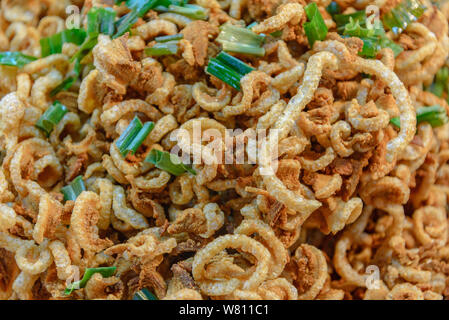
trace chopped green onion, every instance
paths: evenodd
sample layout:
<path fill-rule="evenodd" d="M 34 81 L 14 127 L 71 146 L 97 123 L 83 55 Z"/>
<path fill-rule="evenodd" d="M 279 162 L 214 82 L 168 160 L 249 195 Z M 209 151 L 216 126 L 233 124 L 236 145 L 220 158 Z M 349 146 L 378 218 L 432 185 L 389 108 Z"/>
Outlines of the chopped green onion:
<path fill-rule="evenodd" d="M 83 181 L 82 176 L 78 176 L 68 185 L 62 188 L 61 189 L 61 193 L 63 193 L 65 202 L 70 200 L 75 201 L 78 196 L 84 191 L 86 191 L 86 188 Z"/>
<path fill-rule="evenodd" d="M 222 41 L 223 49 L 224 51 L 229 52 L 252 55 L 262 57 L 265 55 L 265 49 L 261 47 L 257 47 L 239 43 L 231 42 L 224 41 L 223 43 Z"/>
<path fill-rule="evenodd" d="M 145 49 L 145 53 L 149 56 L 157 57 L 161 56 L 172 55 L 178 54 L 177 53 L 179 49 L 179 41 L 171 41 L 167 42 L 161 43 L 156 43 L 153 47 Z"/>
<path fill-rule="evenodd" d="M 171 4 L 168 7 L 162 6 L 155 7 L 155 10 L 165 12 L 167 12 L 179 14 L 195 20 L 203 20 L 207 19 L 207 13 L 206 9 L 198 5 L 188 4 L 184 4 L 183 6 Z"/>
<path fill-rule="evenodd" d="M 153 129 L 155 125 L 153 122 L 146 122 L 143 126 L 143 127 L 138 133 L 135 137 L 130 143 L 127 148 L 127 152 L 131 152 L 134 155 L 145 140 L 149 134 Z"/>
<path fill-rule="evenodd" d="M 126 0 L 126 5 L 131 11 L 127 14 L 120 18 L 115 24 L 116 30 L 117 30 L 113 37 L 113 38 L 117 38 L 121 36 L 130 30 L 132 26 L 136 23 L 138 19 L 144 16 L 149 10 L 154 8 L 159 5 L 164 5 L 168 6 L 171 2 L 166 0 Z M 116 1 L 116 5 L 124 2 L 119 0 L 120 1 Z"/>
<path fill-rule="evenodd" d="M 113 276 L 117 268 L 115 266 L 113 267 L 108 267 L 90 268 L 86 268 L 82 279 L 73 283 L 66 288 L 64 292 L 65 295 L 69 295 L 75 290 L 80 289 L 85 287 L 87 283 L 90 279 L 95 273 L 99 273 L 105 278 Z"/>
<path fill-rule="evenodd" d="M 449 119 L 444 108 L 438 105 L 433 106 L 425 107 L 418 108 L 416 112 L 417 120 L 417 124 L 424 122 L 427 122 L 434 128 L 442 126 L 447 123 L 448 123 Z M 400 117 L 395 117 L 390 120 L 390 123 L 399 128 L 400 128 Z"/>
<path fill-rule="evenodd" d="M 443 93 L 449 91 L 449 82 L 448 84 L 449 76 L 449 71 L 448 67 L 444 67 L 439 70 L 438 71 L 435 77 L 434 81 L 427 89 L 427 91 L 429 91 L 439 97 L 442 97 Z"/>
<path fill-rule="evenodd" d="M 126 156 L 128 153 L 128 147 L 142 129 L 143 125 L 139 118 L 136 116 L 121 135 L 116 142 L 116 145 L 123 156 Z"/>
<path fill-rule="evenodd" d="M 317 4 L 314 2 L 306 6 L 305 10 L 308 20 L 303 26 L 309 43 L 310 47 L 313 47 L 314 43 L 319 40 L 323 40 L 326 38 L 328 31 L 323 18 L 318 8 Z"/>
<path fill-rule="evenodd" d="M 385 14 L 382 18 L 383 23 L 387 28 L 391 30 L 396 34 L 398 34 L 402 32 L 406 29 L 408 25 L 420 18 L 426 9 L 426 7 L 418 0 L 405 0 L 398 5 L 389 12 Z"/>
<path fill-rule="evenodd" d="M 364 45 L 362 51 L 358 53 L 360 56 L 368 58 L 374 58 L 379 50 L 382 48 L 391 48 L 395 56 L 396 56 L 403 51 L 402 47 L 395 43 L 393 41 L 386 37 L 384 28 L 380 21 L 376 21 L 373 26 L 369 26 L 366 24 L 366 20 L 355 20 L 353 16 L 349 16 L 349 21 L 343 28 L 343 36 L 353 37 L 357 37 L 364 41 Z"/>
<path fill-rule="evenodd" d="M 245 75 L 255 70 L 255 69 L 246 64 L 240 60 L 224 52 L 220 52 L 217 56 L 218 57 L 215 58 L 224 63 L 240 74 Z"/>
<path fill-rule="evenodd" d="M 116 143 L 117 146 L 121 154 L 126 157 L 130 151 L 134 155 L 143 142 L 147 137 L 154 127 L 154 122 L 146 122 L 144 126 L 137 116 L 131 121 L 131 122 L 119 138 Z"/>
<path fill-rule="evenodd" d="M 116 17 L 116 12 L 111 8 L 99 8 L 95 7 L 90 9 L 87 15 L 88 22 L 87 25 L 87 31 L 88 35 L 96 35 L 101 34 L 112 35 L 115 30 L 114 22 Z"/>
<path fill-rule="evenodd" d="M 222 52 L 215 58 L 210 59 L 206 71 L 210 74 L 214 76 L 231 86 L 237 90 L 241 90 L 240 83 L 241 78 L 255 69 L 246 64 L 240 60 L 224 52 Z"/>
<path fill-rule="evenodd" d="M 399 117 L 395 117 L 391 119 L 390 118 L 390 123 L 400 129 L 401 125 L 400 127 L 400 119 Z"/>
<path fill-rule="evenodd" d="M 119 19 L 116 23 L 116 33 L 113 37 L 113 38 L 117 38 L 123 35 L 130 30 L 132 26 L 136 23 L 139 17 L 139 13 L 138 12 L 133 10 Z"/>
<path fill-rule="evenodd" d="M 183 39 L 183 34 L 181 33 L 178 34 L 165 36 L 156 37 L 155 40 L 155 41 L 159 43 L 163 43 L 167 42 L 180 40 Z"/>
<path fill-rule="evenodd" d="M 359 53 L 360 56 L 368 58 L 375 58 L 377 53 L 380 49 L 380 44 L 379 46 L 378 38 L 374 37 L 370 37 L 368 38 L 362 38 L 362 40 L 364 44 L 362 49 Z"/>
<path fill-rule="evenodd" d="M 213 58 L 209 60 L 209 63 L 206 70 L 206 72 L 216 77 L 237 90 L 241 90 L 240 82 L 242 75 L 238 73 L 231 68 L 226 65 L 222 62 Z"/>
<path fill-rule="evenodd" d="M 196 175 L 196 171 L 193 169 L 183 164 L 178 156 L 170 153 L 154 149 L 152 149 L 147 157 L 145 161 L 153 164 L 159 169 L 163 170 L 173 175 L 177 176 L 181 175 L 186 172 L 190 172 L 191 174 Z"/>
<path fill-rule="evenodd" d="M 357 21 L 361 22 L 365 22 L 366 20 L 366 15 L 365 11 L 357 11 L 351 14 L 337 14 L 333 16 L 333 18 L 337 25 L 338 31 L 340 32 L 344 29 L 345 25 L 349 23 L 351 19 L 355 22 Z"/>
<path fill-rule="evenodd" d="M 66 91 L 70 89 L 73 84 L 78 80 L 81 71 L 81 67 L 80 60 L 77 59 L 74 64 L 74 66 L 72 70 L 68 75 L 64 81 L 54 89 L 51 91 L 50 95 L 53 96 L 62 91 Z"/>
<path fill-rule="evenodd" d="M 133 300 L 158 300 L 156 296 L 149 291 L 149 290 L 145 288 L 135 293 L 133 297 Z"/>
<path fill-rule="evenodd" d="M 404 49 L 399 45 L 385 36 L 381 36 L 383 37 L 380 37 L 380 47 L 383 48 L 390 48 L 393 52 L 395 57 L 397 57 Z"/>
<path fill-rule="evenodd" d="M 232 24 L 226 24 L 221 27 L 221 31 L 218 37 L 217 36 L 217 41 L 222 44 L 224 51 L 245 54 L 249 54 L 259 56 L 265 56 L 265 50 L 262 46 L 265 40 L 265 37 L 257 34 L 246 28 L 230 25 Z"/>
<path fill-rule="evenodd" d="M 20 52 L 0 52 L 0 65 L 10 66 L 15 67 L 21 68 L 27 64 L 37 60 L 37 58 L 30 56 L 24 54 Z"/>
<path fill-rule="evenodd" d="M 417 116 L 417 123 L 426 122 L 430 123 L 432 127 L 439 127 L 447 123 L 449 119 L 448 118 L 445 108 L 439 105 L 434 105 L 434 106 L 418 108 L 416 112 Z"/>
<path fill-rule="evenodd" d="M 341 10 L 341 9 L 338 3 L 334 1 L 333 1 L 326 7 L 326 11 L 332 16 L 337 15 L 335 14 L 340 14 Z"/>
<path fill-rule="evenodd" d="M 350 23 L 346 24 L 344 28 L 343 35 L 347 35 L 347 36 L 363 38 L 366 37 L 371 37 L 375 35 L 376 31 L 374 28 L 368 29 L 370 28 L 365 28 L 360 25 L 360 21 L 356 21 L 352 18 L 350 18 Z"/>
<path fill-rule="evenodd" d="M 82 61 L 83 58 L 88 55 L 90 51 L 94 48 L 98 41 L 98 37 L 100 33 L 111 35 L 114 33 L 114 21 L 116 16 L 116 12 L 109 8 L 93 8 L 88 11 L 87 17 L 87 38 L 82 44 L 77 53 L 71 58 L 71 63 L 77 60 Z"/>
<path fill-rule="evenodd" d="M 40 39 L 41 51 L 42 58 L 53 54 L 57 54 L 62 52 L 62 48 L 64 43 L 73 43 L 77 45 L 82 45 L 86 38 L 86 32 L 82 29 L 68 29 L 49 37 L 44 38 Z"/>
<path fill-rule="evenodd" d="M 57 125 L 68 111 L 68 109 L 58 101 L 55 101 L 42 115 L 36 123 L 35 126 L 45 132 L 48 137 L 56 124 Z"/>

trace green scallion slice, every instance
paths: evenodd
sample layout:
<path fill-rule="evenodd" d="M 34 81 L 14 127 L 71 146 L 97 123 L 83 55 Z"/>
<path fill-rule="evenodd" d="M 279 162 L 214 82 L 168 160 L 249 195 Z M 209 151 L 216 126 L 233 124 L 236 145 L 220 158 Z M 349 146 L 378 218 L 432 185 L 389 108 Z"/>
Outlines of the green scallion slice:
<path fill-rule="evenodd" d="M 45 132 L 46 135 L 49 136 L 55 125 L 57 125 L 68 111 L 68 109 L 58 101 L 55 101 L 42 115 L 36 123 L 35 126 Z"/>
<path fill-rule="evenodd" d="M 206 20 L 208 16 L 207 17 L 207 13 L 206 9 L 198 5 L 189 4 L 179 5 L 172 4 L 167 7 L 163 6 L 161 6 L 155 7 L 155 10 L 165 12 L 167 12 L 179 14 L 195 20 Z"/>
<path fill-rule="evenodd" d="M 136 116 L 121 135 L 116 142 L 116 145 L 123 156 L 126 156 L 128 153 L 128 147 L 143 127 L 143 125 L 139 118 Z"/>
<path fill-rule="evenodd" d="M 168 41 L 170 42 L 157 43 L 152 46 L 153 47 L 147 48 L 145 49 L 145 53 L 149 56 L 157 57 L 169 55 L 174 55 L 178 53 L 179 49 L 179 41 Z"/>
<path fill-rule="evenodd" d="M 158 300 L 157 297 L 146 288 L 143 289 L 135 293 L 133 297 L 133 300 Z"/>
<path fill-rule="evenodd" d="M 109 8 L 97 8 L 95 7 L 90 9 L 87 15 L 87 37 L 80 47 L 77 53 L 71 58 L 71 63 L 77 60 L 82 61 L 83 58 L 88 55 L 90 51 L 94 48 L 98 41 L 99 34 L 104 34 L 111 35 L 115 32 L 115 27 L 114 22 L 116 17 L 116 13 L 113 9 Z"/>
<path fill-rule="evenodd" d="M 429 91 L 439 97 L 442 97 L 443 93 L 448 91 L 449 87 L 449 69 L 448 67 L 444 67 L 439 70 L 438 71 L 435 77 L 434 81 L 427 89 L 427 91 Z"/>
<path fill-rule="evenodd" d="M 149 154 L 145 160 L 146 162 L 154 164 L 157 168 L 165 171 L 173 175 L 177 176 L 181 175 L 186 172 L 190 172 L 191 174 L 196 175 L 196 171 L 193 169 L 183 164 L 178 156 L 170 153 L 154 149 L 152 149 Z"/>
<path fill-rule="evenodd" d="M 30 56 L 24 54 L 20 52 L 0 52 L 0 65 L 10 66 L 15 67 L 21 68 L 27 64 L 37 60 L 37 58 Z"/>
<path fill-rule="evenodd" d="M 246 64 L 240 60 L 224 52 L 222 52 L 215 58 L 210 59 L 206 71 L 237 90 L 241 90 L 240 83 L 241 78 L 255 69 Z"/>
<path fill-rule="evenodd" d="M 223 51 L 260 56 L 265 56 L 265 50 L 262 46 L 265 40 L 265 37 L 257 34 L 246 28 L 235 26 L 228 24 L 226 24 L 221 27 L 221 31 L 219 35 L 216 40 L 223 45 Z"/>
<path fill-rule="evenodd" d="M 127 7 L 132 10 L 128 13 L 115 22 L 116 32 L 112 38 L 117 38 L 121 36 L 130 30 L 133 25 L 137 22 L 138 18 L 142 17 L 150 10 L 160 5 L 165 6 L 169 6 L 171 3 L 171 1 L 165 0 L 128 0 L 126 1 L 122 0 L 119 0 L 115 3 L 118 4 L 125 2 Z"/>
<path fill-rule="evenodd" d="M 446 112 L 445 108 L 439 105 L 433 105 L 435 106 L 424 107 L 418 108 L 416 112 L 417 120 L 417 125 L 423 122 L 427 122 L 434 128 L 442 126 L 447 123 L 448 123 L 449 119 Z M 390 123 L 400 129 L 400 117 L 395 117 L 390 120 Z"/>
<path fill-rule="evenodd" d="M 153 122 L 146 122 L 141 129 L 130 143 L 126 149 L 127 152 L 131 152 L 134 155 L 150 133 L 153 129 L 155 125 Z"/>
<path fill-rule="evenodd" d="M 85 287 L 87 283 L 90 279 L 95 273 L 99 273 L 105 278 L 113 276 L 117 268 L 115 266 L 113 267 L 108 267 L 90 268 L 86 268 L 82 279 L 73 283 L 65 289 L 64 293 L 65 295 L 69 295 L 75 290 L 77 290 Z"/>
<path fill-rule="evenodd" d="M 159 43 L 163 43 L 168 42 L 175 41 L 183 39 L 183 34 L 181 33 L 178 34 L 165 36 L 156 37 L 155 40 L 155 41 Z"/>
<path fill-rule="evenodd" d="M 398 5 L 389 12 L 383 15 L 382 19 L 383 23 L 388 29 L 393 31 L 395 34 L 399 34 L 405 30 L 411 23 L 419 19 L 425 11 L 426 7 L 418 0 L 404 0 Z"/>
<path fill-rule="evenodd" d="M 117 140 L 116 144 L 122 156 L 126 157 L 130 151 L 133 154 L 135 154 L 137 150 L 153 129 L 155 124 L 152 122 L 146 122 L 144 126 L 137 116 L 136 116 Z"/>
<path fill-rule="evenodd" d="M 305 10 L 308 20 L 303 26 L 310 46 L 312 48 L 315 42 L 319 40 L 323 40 L 326 38 L 328 30 L 326 26 L 323 18 L 318 8 L 317 4 L 314 2 L 306 6 Z"/>
<path fill-rule="evenodd" d="M 69 73 L 64 81 L 54 89 L 51 91 L 50 95 L 53 96 L 62 91 L 66 91 L 70 89 L 73 84 L 78 80 L 81 71 L 81 67 L 80 60 L 79 61 L 78 59 L 74 62 L 72 71 L 70 72 Z"/>
<path fill-rule="evenodd" d="M 40 39 L 41 51 L 42 58 L 53 54 L 57 54 L 62 52 L 62 48 L 64 43 L 73 43 L 77 45 L 82 45 L 86 38 L 86 34 L 85 30 L 81 29 L 68 29 L 49 37 L 44 38 Z"/>
<path fill-rule="evenodd" d="M 71 200 L 75 201 L 78 196 L 84 191 L 86 191 L 86 188 L 83 181 L 82 176 L 78 176 L 68 185 L 62 188 L 61 187 L 61 192 L 64 196 L 64 200 L 67 201 Z"/>

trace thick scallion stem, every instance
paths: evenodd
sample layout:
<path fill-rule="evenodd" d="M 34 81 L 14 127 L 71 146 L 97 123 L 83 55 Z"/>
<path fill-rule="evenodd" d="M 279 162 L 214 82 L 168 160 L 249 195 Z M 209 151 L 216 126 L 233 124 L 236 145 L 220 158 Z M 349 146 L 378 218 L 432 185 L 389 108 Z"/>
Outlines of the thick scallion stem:
<path fill-rule="evenodd" d="M 417 120 L 417 125 L 423 122 L 427 122 L 434 128 L 442 126 L 447 123 L 448 123 L 449 119 L 446 112 L 445 108 L 444 108 L 439 105 L 433 105 L 435 106 L 424 107 L 418 108 L 416 112 Z M 390 123 L 400 129 L 400 117 L 395 117 L 390 120 Z"/>
<path fill-rule="evenodd" d="M 143 127 L 143 125 L 139 118 L 136 116 L 121 135 L 116 142 L 116 145 L 123 156 L 126 156 L 128 153 L 128 147 L 138 134 Z"/>
<path fill-rule="evenodd" d="M 86 191 L 86 188 L 83 181 L 82 176 L 78 176 L 68 185 L 62 188 L 61 187 L 61 192 L 64 196 L 64 200 L 67 201 L 72 200 L 70 201 L 75 201 L 80 194 L 84 191 Z"/>
<path fill-rule="evenodd" d="M 130 143 L 126 149 L 127 151 L 132 153 L 134 155 L 138 149 L 142 144 L 153 129 L 155 125 L 153 122 L 146 122 L 141 129 Z"/>
<path fill-rule="evenodd" d="M 400 33 L 407 28 L 408 24 L 409 25 L 421 17 L 424 12 L 427 8 L 418 0 L 404 0 L 398 5 L 389 12 L 383 15 L 382 19 L 383 23 L 388 29 L 393 31 L 396 35 Z"/>
<path fill-rule="evenodd" d="M 170 42 L 157 43 L 153 45 L 153 47 L 145 49 L 145 53 L 149 56 L 158 57 L 160 56 L 173 55 L 177 54 L 179 50 L 179 41 L 168 41 Z"/>
<path fill-rule="evenodd" d="M 154 149 L 150 151 L 150 152 L 145 161 L 154 164 L 157 168 L 165 171 L 173 175 L 177 176 L 181 175 L 186 172 L 190 172 L 191 174 L 196 175 L 196 171 L 182 163 L 180 157 L 170 153 Z"/>
<path fill-rule="evenodd" d="M 158 300 L 156 296 L 149 291 L 149 290 L 145 288 L 135 293 L 133 297 L 133 300 Z"/>
<path fill-rule="evenodd" d="M 315 42 L 319 40 L 323 40 L 326 38 L 328 30 L 326 26 L 323 18 L 318 8 L 317 4 L 314 2 L 306 6 L 305 10 L 308 20 L 303 26 L 310 46 L 312 48 Z"/>
<path fill-rule="evenodd" d="M 48 137 L 56 124 L 57 125 L 64 116 L 68 111 L 68 109 L 58 101 L 55 101 L 42 115 L 36 123 L 35 126 L 45 132 Z"/>
<path fill-rule="evenodd" d="M 261 56 L 265 56 L 265 50 L 262 46 L 265 40 L 265 37 L 257 34 L 246 28 L 235 26 L 229 24 L 225 24 L 225 25 L 221 27 L 221 32 L 217 38 L 217 42 L 221 43 L 224 51 L 231 52 Z"/>
<path fill-rule="evenodd" d="M 85 41 L 86 37 L 86 32 L 82 29 L 68 29 L 49 37 L 43 38 L 40 40 L 41 50 L 41 56 L 44 57 L 54 54 L 62 53 L 63 43 L 73 43 L 77 45 L 81 45 Z"/>
<path fill-rule="evenodd" d="M 165 36 L 156 37 L 155 40 L 155 41 L 159 43 L 163 43 L 180 40 L 183 39 L 183 34 L 181 33 L 178 34 Z"/>

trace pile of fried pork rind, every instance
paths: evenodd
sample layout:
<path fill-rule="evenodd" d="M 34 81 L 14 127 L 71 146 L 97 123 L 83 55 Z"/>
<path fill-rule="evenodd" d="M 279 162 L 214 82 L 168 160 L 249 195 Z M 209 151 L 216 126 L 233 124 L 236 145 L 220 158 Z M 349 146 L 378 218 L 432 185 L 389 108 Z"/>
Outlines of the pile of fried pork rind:
<path fill-rule="evenodd" d="M 138 21 L 131 32 L 115 39 L 101 34 L 77 83 L 68 91 L 61 91 L 54 98 L 49 93 L 68 76 L 71 56 L 79 49 L 75 44 L 65 43 L 61 54 L 49 55 L 19 69 L 0 65 L 0 244 L 0 299 L 131 299 L 135 293 L 147 287 L 158 299 L 287 299 L 291 300 L 392 299 L 440 300 L 449 297 L 448 199 L 449 195 L 449 124 L 433 129 L 429 123 L 416 124 L 416 108 L 438 104 L 449 111 L 447 101 L 423 89 L 431 84 L 438 70 L 449 63 L 449 2 L 438 5 L 425 0 L 426 13 L 393 40 L 405 50 L 395 58 L 391 48 L 381 49 L 373 60 L 357 55 L 364 43 L 359 38 L 341 38 L 326 7 L 331 1 L 315 0 L 330 32 L 310 49 L 302 25 L 306 19 L 304 8 L 311 0 L 197 0 L 208 12 L 208 19 L 203 21 L 151 11 Z M 152 149 L 170 151 L 173 146 L 169 133 L 177 129 L 191 130 L 196 122 L 204 130 L 248 129 L 277 130 L 277 136 L 268 134 L 269 143 L 278 144 L 278 169 L 274 175 L 261 175 L 261 169 L 268 165 L 269 151 L 262 149 L 259 164 L 221 164 L 209 161 L 192 165 L 197 174 L 186 173 L 176 177 L 143 160 Z M 41 38 L 63 31 L 67 17 L 66 6 L 75 5 L 81 9 L 82 20 L 91 7 L 114 7 L 119 17 L 128 12 L 125 6 L 98 0 L 2 0 L 0 15 L 0 51 L 17 51 L 39 58 Z M 267 37 L 264 57 L 238 57 L 256 69 L 242 78 L 239 92 L 205 72 L 209 59 L 222 50 L 216 38 L 223 23 L 237 24 L 259 22 L 252 30 L 260 35 L 282 30 L 280 37 Z M 121 157 L 115 142 L 136 115 L 143 121 L 154 121 L 155 127 L 135 156 Z M 157 37 L 183 33 L 180 54 L 153 59 L 143 52 Z M 70 109 L 47 138 L 34 124 L 55 99 Z M 95 273 L 83 288 L 64 294 L 68 281 L 88 268 L 116 266 L 116 272 L 110 278 Z M 346 14 L 372 4 L 379 5 L 382 15 L 400 1 L 370 1 L 336 0 Z M 81 174 L 87 189 L 74 201 L 64 201 L 60 189 Z M 400 130 L 389 123 L 393 117 L 400 117 Z"/>

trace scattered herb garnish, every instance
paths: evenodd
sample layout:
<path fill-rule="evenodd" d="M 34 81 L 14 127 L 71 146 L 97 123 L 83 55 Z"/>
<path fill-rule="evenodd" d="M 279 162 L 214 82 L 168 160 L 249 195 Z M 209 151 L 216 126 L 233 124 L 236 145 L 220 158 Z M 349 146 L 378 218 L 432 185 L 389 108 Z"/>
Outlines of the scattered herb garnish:
<path fill-rule="evenodd" d="M 46 135 L 49 136 L 55 125 L 57 125 L 68 111 L 68 109 L 58 101 L 55 101 L 41 116 L 36 123 L 35 126 L 45 132 Z"/>
<path fill-rule="evenodd" d="M 117 268 L 115 266 L 113 267 L 108 267 L 90 268 L 86 268 L 82 279 L 73 283 L 65 289 L 64 293 L 65 295 L 69 295 L 75 290 L 77 290 L 85 287 L 87 283 L 90 279 L 95 273 L 100 273 L 104 278 L 113 276 Z"/>
<path fill-rule="evenodd" d="M 135 293 L 133 297 L 133 300 L 158 300 L 157 297 L 146 288 L 143 289 Z"/>
<path fill-rule="evenodd" d="M 67 201 L 71 200 L 75 201 L 78 196 L 84 191 L 86 191 L 86 188 L 83 181 L 82 176 L 78 176 L 68 185 L 62 188 L 61 187 L 61 192 L 64 196 L 64 200 Z"/>
<path fill-rule="evenodd" d="M 73 43 L 79 46 L 85 41 L 86 37 L 86 31 L 82 29 L 68 29 L 63 31 L 49 37 L 43 38 L 40 40 L 41 50 L 41 56 L 44 57 L 54 54 L 58 54 L 62 52 L 63 45 L 66 43 Z"/>
<path fill-rule="evenodd" d="M 389 12 L 383 15 L 382 19 L 383 23 L 387 29 L 392 30 L 396 34 L 403 32 L 411 23 L 419 19 L 425 11 L 426 7 L 418 0 L 404 0 L 398 5 Z"/>
<path fill-rule="evenodd" d="M 417 125 L 423 122 L 427 122 L 434 128 L 442 126 L 449 121 L 445 108 L 444 108 L 439 105 L 433 105 L 435 106 L 424 107 L 418 108 L 416 112 L 417 120 Z M 390 123 L 399 128 L 400 128 L 400 117 L 395 117 L 390 120 Z"/>
<path fill-rule="evenodd" d="M 145 161 L 153 164 L 159 169 L 163 170 L 173 175 L 177 176 L 181 175 L 186 172 L 190 172 L 191 174 L 196 175 L 196 171 L 188 166 L 183 164 L 180 158 L 176 155 L 166 152 L 154 149 L 152 149 L 147 157 Z"/>
<path fill-rule="evenodd" d="M 310 46 L 312 48 L 315 42 L 319 40 L 323 40 L 327 37 L 328 29 L 326 26 L 323 18 L 318 8 L 317 4 L 314 2 L 306 6 L 305 10 L 308 20 L 303 26 Z"/>
<path fill-rule="evenodd" d="M 35 57 L 29 56 L 24 54 L 20 52 L 0 52 L 0 65 L 10 66 L 15 67 L 21 68 L 27 64 L 37 60 L 37 58 Z"/>
<path fill-rule="evenodd" d="M 134 155 L 138 149 L 147 137 L 154 127 L 154 122 L 146 122 L 144 126 L 137 116 L 136 116 L 121 135 L 117 141 L 116 144 L 121 154 L 126 157 L 130 151 Z"/>
<path fill-rule="evenodd" d="M 246 64 L 240 60 L 230 55 L 225 52 L 222 52 L 215 58 L 210 59 L 206 71 L 210 74 L 216 77 L 237 90 L 241 90 L 240 83 L 241 78 L 255 69 Z"/>
<path fill-rule="evenodd" d="M 223 51 L 230 52 L 259 56 L 261 57 L 265 55 L 265 49 L 262 47 L 266 37 L 257 34 L 250 30 L 251 29 L 235 26 L 228 23 L 220 27 L 220 33 L 216 40 L 223 45 Z"/>

